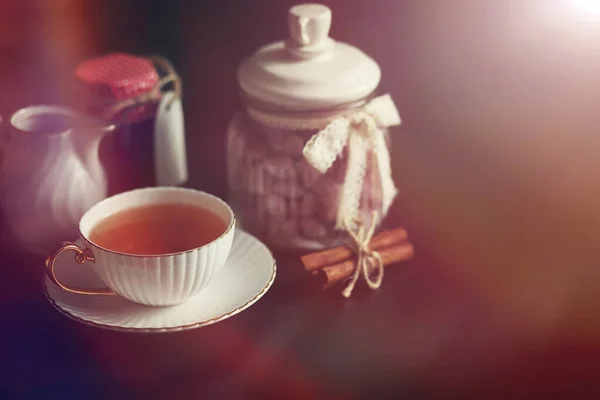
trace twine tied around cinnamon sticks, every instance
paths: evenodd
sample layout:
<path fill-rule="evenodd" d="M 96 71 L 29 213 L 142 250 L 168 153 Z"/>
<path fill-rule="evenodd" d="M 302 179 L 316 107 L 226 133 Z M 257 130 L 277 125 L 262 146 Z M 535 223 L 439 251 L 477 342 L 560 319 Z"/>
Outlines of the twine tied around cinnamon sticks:
<path fill-rule="evenodd" d="M 133 98 L 127 99 L 114 103 L 104 103 L 104 118 L 111 120 L 122 111 L 126 110 L 120 119 L 125 119 L 131 111 L 142 105 L 152 103 L 158 103 L 162 96 L 162 91 L 166 85 L 173 83 L 173 90 L 175 95 L 171 98 L 167 106 L 167 110 L 175 99 L 181 98 L 182 90 L 181 80 L 172 64 L 166 58 L 159 56 L 149 56 L 145 58 L 150 60 L 161 70 L 163 70 L 166 75 L 159 79 L 150 91 L 141 94 Z"/>
<path fill-rule="evenodd" d="M 354 223 L 350 226 L 352 232 L 356 233 L 356 239 L 351 245 L 344 245 L 304 255 L 300 258 L 306 271 L 316 278 L 320 279 L 326 289 L 345 281 L 348 282 L 342 294 L 346 297 L 350 296 L 361 273 L 368 277 L 367 284 L 373 289 L 381 285 L 382 273 L 378 268 L 381 266 L 385 268 L 411 259 L 414 252 L 412 244 L 408 240 L 408 235 L 405 229 L 399 228 L 380 232 L 370 237 L 372 233 L 370 227 Z M 363 256 L 363 261 L 359 261 L 356 256 L 360 254 L 359 248 L 362 248 Z M 358 233 L 361 225 L 364 231 Z M 369 261 L 369 256 L 377 258 Z M 378 259 L 382 260 L 380 265 Z M 368 247 L 364 245 L 368 242 Z"/>
<path fill-rule="evenodd" d="M 345 228 L 352 240 L 358 259 L 356 266 L 349 282 L 342 292 L 342 294 L 345 298 L 349 298 L 362 271 L 365 282 L 372 289 L 378 289 L 381 285 L 384 273 L 384 264 L 381 255 L 376 251 L 370 249 L 370 243 L 374 233 L 377 219 L 379 214 L 375 211 L 367 227 L 360 218 L 354 218 L 345 222 Z M 376 276 L 372 279 L 372 272 Z"/>

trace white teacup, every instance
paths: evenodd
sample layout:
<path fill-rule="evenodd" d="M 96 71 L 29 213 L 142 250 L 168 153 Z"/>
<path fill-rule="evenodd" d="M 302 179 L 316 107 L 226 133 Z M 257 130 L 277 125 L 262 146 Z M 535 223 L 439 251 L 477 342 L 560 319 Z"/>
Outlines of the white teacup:
<path fill-rule="evenodd" d="M 83 243 L 81 247 L 73 243 L 65 242 L 46 261 L 46 273 L 53 282 L 64 290 L 80 294 L 103 295 L 119 295 L 133 302 L 153 306 L 167 306 L 182 303 L 208 286 L 214 274 L 223 267 L 227 259 L 233 242 L 235 218 L 231 208 L 222 200 L 207 193 L 191 189 L 168 187 L 155 187 L 135 190 L 116 195 L 99 202 L 88 210 L 80 219 L 79 230 Z M 99 222 L 117 212 L 146 205 L 158 205 L 161 204 L 178 204 L 195 205 L 210 211 L 222 219 L 227 225 L 225 232 L 212 242 L 197 248 L 177 253 L 147 256 L 122 253 L 101 247 L 89 239 L 90 233 Z M 65 285 L 58 280 L 55 273 L 55 260 L 62 253 L 69 250 L 75 251 L 75 260 L 80 264 L 90 262 L 95 273 L 108 287 L 104 289 L 77 288 Z"/>

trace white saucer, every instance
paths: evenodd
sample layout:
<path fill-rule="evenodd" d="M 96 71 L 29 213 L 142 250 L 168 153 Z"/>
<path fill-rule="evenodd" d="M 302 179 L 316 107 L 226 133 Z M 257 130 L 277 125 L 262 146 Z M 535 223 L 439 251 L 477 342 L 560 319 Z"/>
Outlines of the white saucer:
<path fill-rule="evenodd" d="M 74 294 L 60 289 L 46 277 L 44 286 L 47 297 L 57 310 L 76 321 L 93 326 L 122 331 L 151 332 L 167 332 L 191 329 L 215 323 L 230 317 L 248 308 L 264 295 L 273 283 L 276 273 L 276 263 L 269 249 L 257 239 L 247 233 L 237 230 L 230 255 L 223 270 L 214 278 L 208 287 L 197 295 L 182 304 L 170 307 L 150 307 L 134 303 L 117 296 L 102 296 Z M 104 285 L 88 265 L 78 265 L 73 258 L 63 254 L 57 261 L 56 267 L 58 278 L 66 284 L 85 287 L 103 287 Z"/>

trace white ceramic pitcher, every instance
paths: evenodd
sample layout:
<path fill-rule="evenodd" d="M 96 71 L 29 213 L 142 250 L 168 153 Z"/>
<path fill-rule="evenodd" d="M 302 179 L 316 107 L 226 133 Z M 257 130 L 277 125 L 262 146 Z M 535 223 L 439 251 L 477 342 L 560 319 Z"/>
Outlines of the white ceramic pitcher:
<path fill-rule="evenodd" d="M 38 105 L 18 110 L 9 120 L 9 128 L 5 159 L 0 172 L 0 206 L 15 236 L 27 250 L 38 253 L 49 251 L 62 241 L 76 238 L 78 221 L 88 208 L 106 197 L 107 183 L 104 171 L 99 159 L 99 143 L 104 134 L 114 130 L 114 126 L 100 120 L 90 118 L 65 107 L 49 105 Z"/>

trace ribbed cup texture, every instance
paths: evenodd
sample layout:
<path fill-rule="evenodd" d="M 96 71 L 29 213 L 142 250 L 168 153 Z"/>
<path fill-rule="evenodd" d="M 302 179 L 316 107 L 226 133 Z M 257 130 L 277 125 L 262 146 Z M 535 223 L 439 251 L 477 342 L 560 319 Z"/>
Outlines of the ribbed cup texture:
<path fill-rule="evenodd" d="M 167 306 L 182 303 L 208 286 L 214 274 L 224 266 L 231 248 L 235 229 L 230 229 L 227 233 L 215 241 L 195 250 L 173 255 L 147 257 L 126 255 L 107 251 L 99 248 L 88 242 L 88 246 L 92 251 L 95 258 L 94 269 L 96 273 L 110 288 L 123 297 L 137 303 L 153 306 Z"/>

